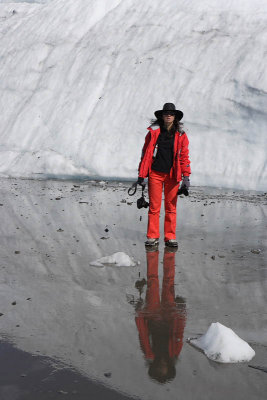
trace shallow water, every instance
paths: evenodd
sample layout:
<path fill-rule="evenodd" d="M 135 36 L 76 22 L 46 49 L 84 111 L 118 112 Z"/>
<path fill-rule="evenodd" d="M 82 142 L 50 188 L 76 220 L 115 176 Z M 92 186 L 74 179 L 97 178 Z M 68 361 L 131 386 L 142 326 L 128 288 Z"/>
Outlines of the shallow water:
<path fill-rule="evenodd" d="M 135 203 L 138 196 L 128 197 L 125 184 L 88 182 L 16 180 L 1 180 L 0 203 L 1 234 L 0 287 L 0 319 L 1 353 L 10 342 L 15 350 L 10 357 L 20 359 L 19 352 L 47 357 L 61 369 L 69 366 L 84 382 L 94 382 L 131 397 L 146 399 L 176 399 L 178 394 L 187 399 L 197 399 L 223 398 L 230 392 L 235 398 L 264 399 L 267 388 L 266 373 L 262 370 L 249 368 L 248 364 L 223 365 L 210 361 L 185 340 L 205 333 L 211 323 L 217 321 L 231 328 L 254 348 L 256 355 L 249 365 L 267 367 L 266 225 L 267 199 L 265 193 L 233 191 L 193 187 L 189 198 L 180 198 L 178 204 L 178 222 L 177 233 L 179 248 L 178 253 L 166 253 L 162 241 L 157 251 L 146 253 L 144 246 L 147 210 L 137 210 Z M 136 267 L 106 266 L 102 268 L 90 266 L 90 261 L 122 250 L 137 261 Z M 0 380 L 0 396 L 2 400 L 5 385 L 2 376 Z M 63 396 L 53 387 L 52 391 L 54 398 Z M 17 390 L 15 399 L 23 399 L 23 393 Z M 69 392 L 62 383 L 61 391 Z M 12 372 L 7 375 L 12 383 Z M 4 358 L 0 357 L 3 369 Z M 81 393 L 74 398 L 83 398 Z M 110 393 L 103 398 L 112 398 Z M 94 398 L 102 398 L 100 393 Z"/>

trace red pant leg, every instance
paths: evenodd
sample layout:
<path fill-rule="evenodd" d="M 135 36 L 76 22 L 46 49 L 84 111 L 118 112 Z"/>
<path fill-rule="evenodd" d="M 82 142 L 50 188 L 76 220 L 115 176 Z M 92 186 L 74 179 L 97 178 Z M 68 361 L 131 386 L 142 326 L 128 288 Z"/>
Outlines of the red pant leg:
<path fill-rule="evenodd" d="M 171 239 L 176 239 L 176 213 L 177 197 L 178 189 L 179 185 L 174 178 L 170 178 L 168 174 L 164 184 L 165 206 L 165 212 L 164 233 L 165 237 L 164 240 L 167 241 Z"/>
<path fill-rule="evenodd" d="M 163 265 L 163 269 L 164 273 L 163 277 L 162 288 L 161 302 L 164 307 L 171 307 L 175 306 L 175 293 L 174 289 L 175 271 L 175 253 L 171 253 L 167 252 L 166 247 L 164 251 Z"/>
<path fill-rule="evenodd" d="M 160 301 L 159 286 L 158 271 L 158 267 L 159 251 L 156 251 L 152 252 L 147 252 L 147 280 L 146 303 L 146 311 L 156 311 L 160 309 Z"/>
<path fill-rule="evenodd" d="M 151 171 L 148 182 L 149 202 L 148 222 L 147 233 L 147 238 L 159 238 L 160 236 L 159 221 L 160 213 L 162 198 L 163 183 L 167 174 L 155 171 Z"/>

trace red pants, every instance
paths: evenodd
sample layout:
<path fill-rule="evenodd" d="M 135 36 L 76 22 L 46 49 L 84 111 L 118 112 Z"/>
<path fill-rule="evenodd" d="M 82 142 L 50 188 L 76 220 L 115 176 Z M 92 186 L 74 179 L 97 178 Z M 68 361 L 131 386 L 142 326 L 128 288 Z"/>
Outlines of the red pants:
<path fill-rule="evenodd" d="M 165 211 L 164 234 L 164 240 L 166 241 L 176 238 L 176 213 L 177 195 L 179 184 L 174 178 L 170 178 L 170 174 L 154 171 L 152 170 L 149 176 L 148 184 L 149 200 L 148 225 L 147 232 L 147 238 L 160 238 L 159 221 L 162 198 L 163 185 L 164 185 Z"/>
<path fill-rule="evenodd" d="M 146 299 L 144 307 L 137 312 L 136 323 L 139 333 L 139 337 L 141 348 L 145 355 L 146 359 L 154 360 L 162 357 L 167 342 L 168 344 L 168 358 L 178 357 L 181 351 L 183 344 L 183 337 L 186 320 L 186 305 L 184 301 L 181 297 L 177 296 L 179 299 L 179 303 L 176 303 L 174 284 L 175 280 L 175 253 L 169 253 L 165 247 L 163 262 L 163 272 L 164 272 L 162 284 L 161 299 L 160 296 L 159 279 L 158 274 L 159 251 L 147 252 L 147 284 Z"/>

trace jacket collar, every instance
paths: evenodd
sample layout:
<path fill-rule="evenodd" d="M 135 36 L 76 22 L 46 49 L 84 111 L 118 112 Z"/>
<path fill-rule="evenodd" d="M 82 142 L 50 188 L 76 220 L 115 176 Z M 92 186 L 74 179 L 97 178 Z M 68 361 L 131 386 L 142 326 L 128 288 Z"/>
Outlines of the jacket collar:
<path fill-rule="evenodd" d="M 157 123 L 156 125 L 150 126 L 147 128 L 150 132 L 158 133 L 159 129 L 160 131 L 160 127 Z M 182 129 L 182 132 L 177 131 L 176 130 L 176 134 L 178 132 L 179 136 L 181 136 L 185 133 Z"/>

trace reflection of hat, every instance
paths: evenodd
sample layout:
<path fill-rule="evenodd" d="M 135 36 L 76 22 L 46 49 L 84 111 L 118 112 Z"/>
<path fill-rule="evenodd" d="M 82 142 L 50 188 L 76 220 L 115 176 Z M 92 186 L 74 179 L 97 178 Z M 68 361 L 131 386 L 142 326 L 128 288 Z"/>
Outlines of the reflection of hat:
<path fill-rule="evenodd" d="M 155 115 L 157 119 L 162 118 L 162 115 L 164 111 L 171 111 L 175 113 L 175 116 L 178 121 L 180 121 L 183 117 L 183 112 L 179 110 L 176 110 L 176 108 L 174 104 L 172 103 L 165 103 L 162 110 L 159 110 L 155 111 L 154 115 Z"/>

